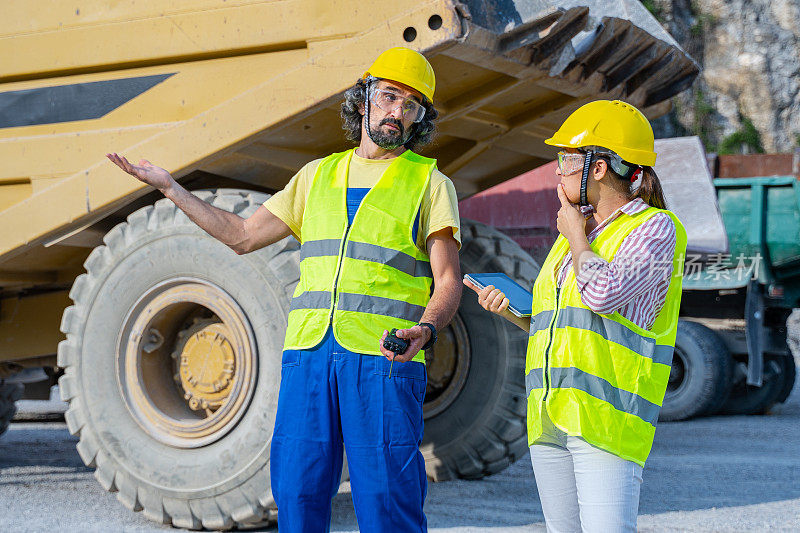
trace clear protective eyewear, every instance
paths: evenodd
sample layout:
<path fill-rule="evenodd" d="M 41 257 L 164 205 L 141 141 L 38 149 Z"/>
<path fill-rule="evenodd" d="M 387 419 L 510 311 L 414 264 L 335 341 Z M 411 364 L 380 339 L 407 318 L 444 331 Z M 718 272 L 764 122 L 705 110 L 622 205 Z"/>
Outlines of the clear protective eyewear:
<path fill-rule="evenodd" d="M 413 99 L 404 97 L 394 92 L 375 88 L 371 90 L 371 100 L 377 107 L 387 113 L 391 113 L 399 108 L 404 118 L 410 119 L 415 123 L 421 122 L 425 115 L 425 107 Z"/>
<path fill-rule="evenodd" d="M 583 167 L 585 159 L 585 154 L 577 153 L 569 153 L 561 151 L 557 153 L 557 161 L 558 167 L 562 175 L 569 175 L 581 171 Z"/>

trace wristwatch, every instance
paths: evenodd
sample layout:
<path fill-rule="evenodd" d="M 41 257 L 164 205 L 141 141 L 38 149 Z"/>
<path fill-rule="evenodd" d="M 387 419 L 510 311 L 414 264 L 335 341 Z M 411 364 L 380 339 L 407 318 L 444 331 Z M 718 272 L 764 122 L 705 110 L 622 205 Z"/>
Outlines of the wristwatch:
<path fill-rule="evenodd" d="M 437 339 L 437 331 L 435 327 L 430 323 L 420 323 L 417 325 L 427 327 L 431 330 L 431 337 L 425 345 L 420 349 L 425 350 L 431 349 Z"/>

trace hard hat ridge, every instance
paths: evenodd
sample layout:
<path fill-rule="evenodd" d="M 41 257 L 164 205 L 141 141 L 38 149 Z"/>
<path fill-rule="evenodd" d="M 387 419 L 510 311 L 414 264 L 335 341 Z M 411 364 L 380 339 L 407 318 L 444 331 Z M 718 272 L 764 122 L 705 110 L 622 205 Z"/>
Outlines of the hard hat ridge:
<path fill-rule="evenodd" d="M 435 87 L 435 75 L 432 67 L 425 57 L 417 51 L 403 47 L 394 47 L 382 52 L 366 72 L 362 75 L 362 79 L 366 79 L 368 76 L 398 82 L 408 86 L 420 92 L 432 104 Z"/>
<path fill-rule="evenodd" d="M 616 153 L 624 161 L 635 165 L 650 166 L 655 165 L 656 155 L 654 148 L 654 135 L 648 119 L 634 106 L 618 100 L 598 100 L 581 106 L 568 117 L 554 135 L 544 142 L 549 145 L 572 148 L 601 147 Z"/>

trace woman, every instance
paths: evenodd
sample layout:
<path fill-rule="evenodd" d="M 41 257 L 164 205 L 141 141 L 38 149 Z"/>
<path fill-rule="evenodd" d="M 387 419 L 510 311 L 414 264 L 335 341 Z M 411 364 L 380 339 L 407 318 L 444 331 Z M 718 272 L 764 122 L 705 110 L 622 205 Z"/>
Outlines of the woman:
<path fill-rule="evenodd" d="M 686 236 L 680 221 L 666 209 L 660 184 L 652 167 L 656 158 L 653 133 L 648 121 L 635 107 L 620 101 L 595 101 L 577 109 L 545 143 L 565 149 L 558 154 L 559 236 L 548 255 L 534 284 L 532 319 L 519 319 L 508 311 L 508 298 L 492 286 L 479 290 L 466 280 L 465 284 L 477 292 L 480 305 L 530 332 L 526 361 L 527 419 L 531 458 L 548 531 L 635 531 L 642 469 L 652 445 L 656 422 L 667 384 L 676 334 Z"/>

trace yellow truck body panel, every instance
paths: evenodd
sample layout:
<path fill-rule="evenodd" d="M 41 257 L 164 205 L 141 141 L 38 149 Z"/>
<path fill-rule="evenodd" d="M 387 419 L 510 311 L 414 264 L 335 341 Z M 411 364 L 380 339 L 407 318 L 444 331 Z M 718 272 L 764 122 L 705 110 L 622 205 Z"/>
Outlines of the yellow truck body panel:
<path fill-rule="evenodd" d="M 4 309 L 32 293 L 67 291 L 93 247 L 102 243 L 103 234 L 134 210 L 157 199 L 153 192 L 112 165 L 104 156 L 114 150 L 134 160 L 144 157 L 168 169 L 188 187 L 233 186 L 269 192 L 281 189 L 305 162 L 347 147 L 338 117 L 341 96 L 381 51 L 393 46 L 407 46 L 425 53 L 437 75 L 438 138 L 421 153 L 438 158 L 439 168 L 455 182 L 460 198 L 478 192 L 549 160 L 555 152 L 542 143 L 570 111 L 595 98 L 623 98 L 655 117 L 668 109 L 668 98 L 691 84 L 699 69 L 637 2 L 495 2 L 443 0 L 376 2 L 349 0 L 218 1 L 205 0 L 110 3 L 101 1 L 49 2 L 46 9 L 25 0 L 6 0 L 0 38 L 0 256 L 0 304 Z M 19 351 L 19 342 L 4 342 L 20 326 L 5 314 L 0 317 L 0 361 L 55 352 L 55 346 Z M 51 319 L 42 328 L 58 327 Z"/>

